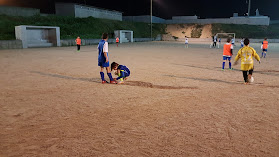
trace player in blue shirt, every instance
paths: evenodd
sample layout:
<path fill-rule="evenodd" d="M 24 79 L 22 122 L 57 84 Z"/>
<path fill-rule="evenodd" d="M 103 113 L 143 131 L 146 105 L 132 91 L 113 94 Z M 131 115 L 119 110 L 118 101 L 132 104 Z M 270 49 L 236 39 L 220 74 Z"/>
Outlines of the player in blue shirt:
<path fill-rule="evenodd" d="M 240 42 L 241 44 L 241 48 L 244 47 L 244 39 L 242 38 Z"/>
<path fill-rule="evenodd" d="M 111 64 L 111 70 L 116 70 L 116 75 L 118 75 L 118 77 L 114 80 L 119 80 L 119 83 L 124 83 L 123 81 L 127 79 L 128 76 L 130 76 L 130 70 L 124 65 L 119 65 L 118 63 L 114 62 Z"/>
<path fill-rule="evenodd" d="M 221 42 L 221 38 L 219 38 L 218 43 L 218 48 L 220 48 Z"/>
<path fill-rule="evenodd" d="M 101 70 L 100 68 L 100 73 L 102 81 L 102 84 L 107 83 L 108 83 L 104 78 L 104 67 L 106 68 L 107 74 L 110 79 L 110 83 L 114 84 L 118 83 L 112 78 L 110 67 L 109 69 L 109 65 L 108 48 L 108 44 L 107 39 L 108 41 L 108 35 L 107 33 L 103 33 L 102 38 L 103 39 L 99 42 L 98 49 L 98 66 L 100 66 Z"/>
<path fill-rule="evenodd" d="M 235 43 L 235 39 L 233 39 L 235 38 L 231 39 L 231 43 L 232 43 L 234 47 Z"/>

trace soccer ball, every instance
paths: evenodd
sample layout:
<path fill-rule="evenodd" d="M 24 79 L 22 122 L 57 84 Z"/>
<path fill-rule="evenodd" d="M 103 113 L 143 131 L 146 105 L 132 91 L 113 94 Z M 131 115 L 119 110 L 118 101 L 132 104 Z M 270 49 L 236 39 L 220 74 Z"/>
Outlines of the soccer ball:
<path fill-rule="evenodd" d="M 251 83 L 254 82 L 254 79 L 251 75 L 251 79 L 249 79 L 250 84 Z"/>
<path fill-rule="evenodd" d="M 119 80 L 118 79 L 117 84 L 123 84 L 125 82 L 122 80 L 123 81 Z"/>

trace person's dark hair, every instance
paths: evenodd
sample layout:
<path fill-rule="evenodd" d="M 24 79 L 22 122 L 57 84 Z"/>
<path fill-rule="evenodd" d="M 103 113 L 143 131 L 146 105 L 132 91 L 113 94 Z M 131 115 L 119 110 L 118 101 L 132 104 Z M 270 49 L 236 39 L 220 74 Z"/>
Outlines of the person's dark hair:
<path fill-rule="evenodd" d="M 231 38 L 227 38 L 227 41 L 228 43 L 231 42 Z"/>
<path fill-rule="evenodd" d="M 115 68 L 117 65 L 118 67 L 118 63 L 114 62 L 112 63 L 111 64 L 111 70 Z"/>
<path fill-rule="evenodd" d="M 107 33 L 103 33 L 102 35 L 102 39 L 107 39 L 108 38 L 108 34 Z"/>
<path fill-rule="evenodd" d="M 264 38 L 264 40 L 267 40 L 267 38 Z"/>
<path fill-rule="evenodd" d="M 250 42 L 248 38 L 245 38 L 244 41 L 244 45 L 247 45 L 245 46 L 249 45 Z"/>

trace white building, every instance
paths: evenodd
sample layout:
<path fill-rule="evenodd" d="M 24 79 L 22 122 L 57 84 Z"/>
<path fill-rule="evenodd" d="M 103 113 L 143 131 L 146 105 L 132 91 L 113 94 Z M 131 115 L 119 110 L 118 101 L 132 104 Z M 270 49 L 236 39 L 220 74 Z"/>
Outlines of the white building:
<path fill-rule="evenodd" d="M 122 12 L 111 10 L 103 9 L 91 6 L 84 5 L 80 4 L 72 3 L 56 3 L 55 5 L 56 15 L 65 16 L 71 16 L 83 18 L 89 17 L 91 16 L 97 18 L 108 19 L 122 21 Z"/>

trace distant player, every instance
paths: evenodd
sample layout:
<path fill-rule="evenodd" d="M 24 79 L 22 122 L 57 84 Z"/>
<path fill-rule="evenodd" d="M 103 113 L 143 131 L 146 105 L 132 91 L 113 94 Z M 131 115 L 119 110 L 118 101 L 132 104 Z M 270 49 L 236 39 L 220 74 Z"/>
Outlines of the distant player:
<path fill-rule="evenodd" d="M 221 38 L 219 38 L 218 43 L 218 48 L 220 48 L 221 42 Z"/>
<path fill-rule="evenodd" d="M 213 38 L 213 47 L 216 48 L 217 38 L 216 34 Z"/>
<path fill-rule="evenodd" d="M 262 53 L 261 58 L 264 57 L 265 59 L 268 47 L 268 43 L 267 38 L 264 38 L 264 42 L 263 40 L 261 48 L 262 49 Z"/>
<path fill-rule="evenodd" d="M 214 36 L 212 36 L 212 44 L 210 44 L 210 48 L 212 48 L 214 44 Z"/>
<path fill-rule="evenodd" d="M 80 51 L 81 41 L 80 37 L 76 37 L 78 38 L 75 40 L 77 47 L 77 51 L 79 52 Z"/>
<path fill-rule="evenodd" d="M 108 41 L 108 35 L 107 33 L 103 33 L 102 38 L 103 39 L 99 42 L 98 49 L 98 55 L 99 53 L 98 60 L 98 66 L 100 66 L 100 73 L 103 85 L 104 83 L 108 83 L 104 78 L 104 67 L 106 68 L 107 74 L 110 80 L 111 85 L 112 84 L 116 84 L 117 83 L 112 77 L 111 72 L 109 67 L 109 63 L 108 48 L 108 44 L 107 39 Z"/>
<path fill-rule="evenodd" d="M 119 39 L 118 35 L 116 38 L 116 43 L 118 48 Z"/>
<path fill-rule="evenodd" d="M 231 42 L 234 47 L 235 43 L 235 39 L 233 39 L 235 38 L 231 39 Z"/>
<path fill-rule="evenodd" d="M 189 37 L 185 36 L 185 48 L 188 48 L 188 38 Z"/>
<path fill-rule="evenodd" d="M 253 48 L 249 46 L 249 40 L 247 37 L 244 41 L 244 45 L 246 45 L 238 51 L 238 53 L 235 58 L 235 62 L 234 65 L 236 65 L 238 60 L 241 58 L 241 69 L 243 72 L 243 77 L 246 85 L 247 84 L 248 84 L 251 79 L 254 67 L 253 64 L 253 57 L 260 62 L 260 58 L 256 52 Z M 248 76 L 247 74 L 248 72 Z"/>
<path fill-rule="evenodd" d="M 119 84 L 124 83 L 124 79 L 125 81 L 130 75 L 130 70 L 124 65 L 119 65 L 118 63 L 114 62 L 111 64 L 111 70 L 116 70 L 116 73 L 115 73 L 118 77 L 114 80 L 119 80 L 118 84 L 119 82 Z"/>
<path fill-rule="evenodd" d="M 240 42 L 241 46 L 240 45 L 241 48 L 244 47 L 244 39 L 242 38 Z"/>
<path fill-rule="evenodd" d="M 225 66 L 225 62 L 228 61 L 229 61 L 229 69 L 232 70 L 231 63 L 231 58 L 233 54 L 233 45 L 231 43 L 231 38 L 229 38 L 228 37 L 227 42 L 228 43 L 224 44 L 223 51 L 223 61 L 222 70 L 224 70 Z"/>

